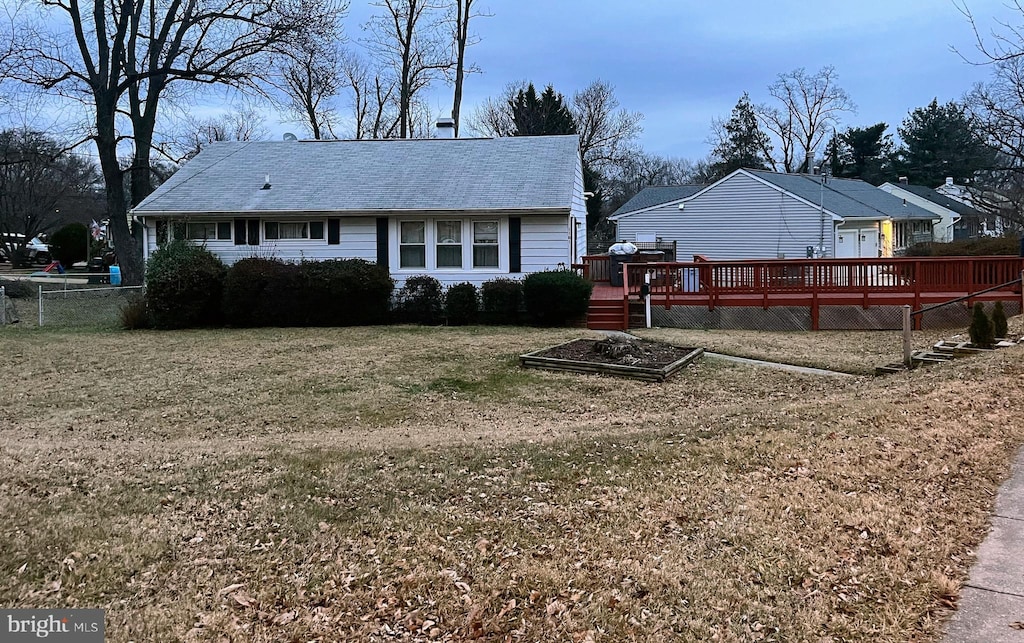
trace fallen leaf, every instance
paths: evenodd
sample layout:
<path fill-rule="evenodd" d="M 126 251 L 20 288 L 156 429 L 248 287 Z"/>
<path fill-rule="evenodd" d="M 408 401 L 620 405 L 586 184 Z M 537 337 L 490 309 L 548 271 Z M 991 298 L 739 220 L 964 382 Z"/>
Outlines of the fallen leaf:
<path fill-rule="evenodd" d="M 236 583 L 228 586 L 220 590 L 217 595 L 219 596 L 223 596 L 235 591 L 244 587 L 244 584 L 240 583 Z"/>

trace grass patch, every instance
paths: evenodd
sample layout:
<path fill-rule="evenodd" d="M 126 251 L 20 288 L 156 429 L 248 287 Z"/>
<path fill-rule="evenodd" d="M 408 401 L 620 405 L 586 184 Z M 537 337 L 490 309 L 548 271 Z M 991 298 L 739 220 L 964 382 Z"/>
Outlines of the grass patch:
<path fill-rule="evenodd" d="M 22 607 L 55 606 L 105 607 L 110 641 L 219 640 L 369 640 L 389 637 L 503 640 L 937 640 L 945 602 L 954 596 L 985 530 L 993 495 L 1024 432 L 1012 419 L 1024 412 L 1022 348 L 1015 348 L 889 378 L 838 380 L 710 361 L 697 363 L 663 384 L 517 369 L 513 355 L 587 335 L 579 330 L 357 328 L 117 333 L 21 332 L 5 336 L 8 357 L 0 369 L 0 458 L 0 604 Z M 28 364 L 44 364 L 53 376 L 25 379 Z M 764 337 L 762 346 L 800 344 L 800 337 Z"/>

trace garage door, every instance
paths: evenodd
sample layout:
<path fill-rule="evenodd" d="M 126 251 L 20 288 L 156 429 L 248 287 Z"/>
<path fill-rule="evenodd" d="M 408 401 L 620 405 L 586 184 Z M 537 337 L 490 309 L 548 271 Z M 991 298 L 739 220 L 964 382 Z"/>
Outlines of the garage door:
<path fill-rule="evenodd" d="M 841 226 L 837 228 L 836 247 L 836 258 L 877 258 L 879 254 L 879 240 L 877 228 L 873 227 L 847 227 Z"/>

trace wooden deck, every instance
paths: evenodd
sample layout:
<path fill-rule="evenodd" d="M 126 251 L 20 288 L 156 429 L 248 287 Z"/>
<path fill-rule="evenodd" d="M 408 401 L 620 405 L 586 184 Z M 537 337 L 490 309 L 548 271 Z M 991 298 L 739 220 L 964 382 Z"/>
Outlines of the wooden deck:
<path fill-rule="evenodd" d="M 968 306 L 977 301 L 1020 301 L 1024 258 L 1007 256 L 983 257 L 899 258 L 844 260 L 827 259 L 668 263 L 627 264 L 623 272 L 623 286 L 612 286 L 609 281 L 607 256 L 584 257 L 584 274 L 595 283 L 587 327 L 602 329 L 625 329 L 631 327 L 629 319 L 632 306 L 635 321 L 646 276 L 650 275 L 651 305 L 670 309 L 676 306 L 697 306 L 712 310 L 718 307 L 807 307 L 810 311 L 812 329 L 817 330 L 821 306 L 858 306 L 864 308 L 910 305 L 914 310 L 964 297 Z"/>

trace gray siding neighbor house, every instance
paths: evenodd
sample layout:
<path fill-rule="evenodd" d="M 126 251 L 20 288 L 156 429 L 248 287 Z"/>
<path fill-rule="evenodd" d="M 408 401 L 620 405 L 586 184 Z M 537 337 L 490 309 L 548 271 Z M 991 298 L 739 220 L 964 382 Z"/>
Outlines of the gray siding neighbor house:
<path fill-rule="evenodd" d="M 689 255 L 701 255 L 713 260 L 822 257 L 847 258 L 891 256 L 893 252 L 893 222 L 918 219 L 930 223 L 937 215 L 912 204 L 908 204 L 863 181 L 797 174 L 783 174 L 766 171 L 741 169 L 708 186 L 672 200 L 625 212 L 621 209 L 610 217 L 617 225 L 617 239 L 653 238 L 676 243 L 678 259 L 687 260 Z"/>
<path fill-rule="evenodd" d="M 581 163 L 576 135 L 482 139 L 422 139 L 338 141 L 217 142 L 201 152 L 132 211 L 144 226 L 146 258 L 168 238 L 185 238 L 202 244 L 228 264 L 247 257 L 274 257 L 289 261 L 360 258 L 387 266 L 397 282 L 416 274 L 431 274 L 447 285 L 467 281 L 478 284 L 496 277 L 516 278 L 535 272 L 578 264 L 586 248 L 586 211 Z"/>

